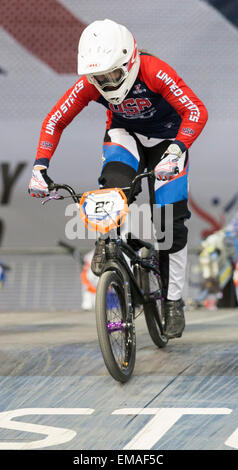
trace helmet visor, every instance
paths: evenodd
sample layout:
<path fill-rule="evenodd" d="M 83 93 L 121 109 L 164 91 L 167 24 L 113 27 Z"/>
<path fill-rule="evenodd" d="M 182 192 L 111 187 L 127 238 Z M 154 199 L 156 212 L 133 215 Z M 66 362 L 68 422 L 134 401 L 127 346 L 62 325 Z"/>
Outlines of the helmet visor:
<path fill-rule="evenodd" d="M 114 71 L 103 74 L 93 75 L 93 78 L 97 83 L 100 87 L 102 89 L 106 91 L 110 91 L 110 89 L 114 89 L 118 87 L 126 77 L 126 73 L 124 69 L 125 68 L 118 68 L 114 70 Z"/>

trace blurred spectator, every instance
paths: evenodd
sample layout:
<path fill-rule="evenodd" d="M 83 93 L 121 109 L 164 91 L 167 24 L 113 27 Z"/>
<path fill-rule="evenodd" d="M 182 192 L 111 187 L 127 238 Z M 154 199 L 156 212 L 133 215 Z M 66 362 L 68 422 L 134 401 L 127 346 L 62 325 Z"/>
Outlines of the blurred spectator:
<path fill-rule="evenodd" d="M 6 273 L 6 266 L 2 264 L 1 260 L 0 263 L 0 289 L 2 288 L 4 281 L 5 283 Z"/>
<path fill-rule="evenodd" d="M 225 307 L 233 307 L 237 306 L 238 300 L 238 209 L 235 215 L 230 222 L 221 230 L 216 231 L 202 242 L 202 250 L 200 254 L 200 264 L 202 272 L 204 293 L 207 291 L 208 297 L 213 294 L 214 301 L 218 306 Z"/>
<path fill-rule="evenodd" d="M 83 269 L 81 274 L 82 288 L 82 306 L 81 304 L 82 309 L 86 311 L 93 310 L 95 306 L 96 288 L 98 280 L 98 277 L 94 275 L 91 269 L 91 263 L 93 256 L 94 252 L 94 248 L 84 256 L 84 260 Z"/>

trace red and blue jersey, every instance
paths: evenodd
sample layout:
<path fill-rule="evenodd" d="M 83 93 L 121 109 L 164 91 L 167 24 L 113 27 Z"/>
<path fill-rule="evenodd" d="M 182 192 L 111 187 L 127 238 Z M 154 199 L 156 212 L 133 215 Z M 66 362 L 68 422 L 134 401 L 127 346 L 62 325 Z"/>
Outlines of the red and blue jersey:
<path fill-rule="evenodd" d="M 165 62 L 154 56 L 146 53 L 140 53 L 140 69 L 136 80 L 123 102 L 119 105 L 115 105 L 106 101 L 96 88 L 88 82 L 86 76 L 82 76 L 62 97 L 47 116 L 42 126 L 35 164 L 48 166 L 51 158 L 57 146 L 63 130 L 82 110 L 91 101 L 96 101 L 107 108 L 107 129 L 114 128 L 124 128 L 130 132 L 134 132 L 150 137 L 166 139 L 173 138 L 183 151 L 189 148 L 201 132 L 206 123 L 208 115 L 205 105 L 185 83 L 182 78 L 177 75 L 176 71 Z"/>

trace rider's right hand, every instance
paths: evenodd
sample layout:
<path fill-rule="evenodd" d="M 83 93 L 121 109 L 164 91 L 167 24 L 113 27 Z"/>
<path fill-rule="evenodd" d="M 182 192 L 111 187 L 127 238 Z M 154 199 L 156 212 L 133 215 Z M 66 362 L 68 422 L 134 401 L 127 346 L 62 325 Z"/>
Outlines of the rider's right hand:
<path fill-rule="evenodd" d="M 52 185 L 54 184 L 50 177 L 47 174 L 47 168 L 39 169 L 39 167 L 34 167 L 32 173 L 32 175 L 28 189 L 28 193 L 33 197 L 37 197 L 42 198 L 48 195 Z"/>

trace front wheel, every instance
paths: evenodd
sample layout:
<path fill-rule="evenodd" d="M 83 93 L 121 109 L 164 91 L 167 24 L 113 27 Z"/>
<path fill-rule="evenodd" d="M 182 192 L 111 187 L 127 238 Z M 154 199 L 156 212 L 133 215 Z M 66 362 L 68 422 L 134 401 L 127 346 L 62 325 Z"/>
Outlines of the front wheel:
<path fill-rule="evenodd" d="M 135 334 L 133 322 L 133 318 L 128 318 L 127 313 L 125 295 L 122 278 L 114 271 L 106 271 L 101 276 L 98 283 L 96 295 L 96 321 L 99 343 L 105 364 L 109 372 L 116 381 L 123 382 L 128 381 L 134 369 L 136 351 Z"/>

